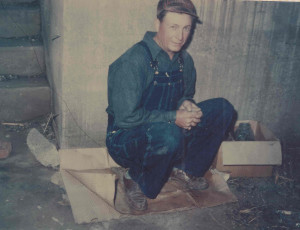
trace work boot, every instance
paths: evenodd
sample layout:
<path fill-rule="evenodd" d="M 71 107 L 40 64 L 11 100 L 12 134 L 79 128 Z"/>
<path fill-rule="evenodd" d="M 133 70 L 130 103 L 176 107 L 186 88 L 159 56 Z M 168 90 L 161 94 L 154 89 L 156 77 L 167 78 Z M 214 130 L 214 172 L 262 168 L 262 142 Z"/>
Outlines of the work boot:
<path fill-rule="evenodd" d="M 131 208 L 137 211 L 143 211 L 147 209 L 147 200 L 145 196 L 141 190 L 140 190 L 139 186 L 136 182 L 131 179 L 126 179 L 124 175 L 123 177 L 125 192 L 127 197 L 128 203 L 130 207 Z"/>
<path fill-rule="evenodd" d="M 171 182 L 172 180 L 177 182 L 181 185 L 183 189 L 198 190 L 204 190 L 208 188 L 209 186 L 209 185 L 206 179 L 202 177 L 196 177 L 188 174 L 182 170 L 178 169 L 174 169 L 171 174 L 170 178 Z"/>

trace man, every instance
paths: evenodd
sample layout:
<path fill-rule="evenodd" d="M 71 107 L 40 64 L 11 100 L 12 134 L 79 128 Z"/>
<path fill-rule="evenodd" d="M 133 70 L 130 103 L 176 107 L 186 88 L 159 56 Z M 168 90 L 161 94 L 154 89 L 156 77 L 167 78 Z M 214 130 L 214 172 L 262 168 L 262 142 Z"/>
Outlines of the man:
<path fill-rule="evenodd" d="M 196 73 L 192 57 L 183 48 L 190 36 L 195 24 L 198 20 L 196 10 L 191 0 L 160 0 L 157 7 L 156 33 L 147 31 L 142 41 L 136 44 L 115 61 L 109 68 L 108 85 L 108 99 L 109 105 L 107 109 L 109 117 L 106 144 L 111 157 L 120 165 L 128 170 L 123 179 L 125 190 L 129 205 L 134 210 L 145 210 L 147 206 L 147 197 L 153 199 L 158 195 L 163 186 L 169 179 L 181 182 L 185 189 L 202 190 L 208 187 L 207 181 L 202 177 L 210 166 L 231 121 L 234 109 L 230 103 L 224 99 L 220 98 L 208 100 L 197 104 L 193 101 L 195 90 Z"/>

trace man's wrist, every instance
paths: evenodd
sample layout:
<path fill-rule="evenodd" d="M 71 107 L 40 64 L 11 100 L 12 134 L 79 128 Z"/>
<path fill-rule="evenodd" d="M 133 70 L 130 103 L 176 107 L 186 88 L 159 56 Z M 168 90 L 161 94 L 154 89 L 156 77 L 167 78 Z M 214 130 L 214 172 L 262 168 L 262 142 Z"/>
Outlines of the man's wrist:
<path fill-rule="evenodd" d="M 178 108 L 180 108 L 184 102 L 185 100 L 186 102 L 186 100 L 191 102 L 195 104 L 196 104 L 194 100 L 191 98 L 184 98 L 186 97 L 182 98 L 183 99 L 179 100 L 177 109 Z"/>
<path fill-rule="evenodd" d="M 171 123 L 175 122 L 176 118 L 176 111 L 170 111 L 166 112 L 166 121 L 170 123 Z"/>

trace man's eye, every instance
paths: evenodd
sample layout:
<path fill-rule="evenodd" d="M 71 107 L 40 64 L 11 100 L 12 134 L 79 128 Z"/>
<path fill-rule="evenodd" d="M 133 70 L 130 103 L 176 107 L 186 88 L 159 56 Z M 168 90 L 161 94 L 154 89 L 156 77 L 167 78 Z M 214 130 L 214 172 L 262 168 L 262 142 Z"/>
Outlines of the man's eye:
<path fill-rule="evenodd" d="M 172 31 L 173 30 L 177 30 L 177 26 L 171 26 Z"/>
<path fill-rule="evenodd" d="M 186 32 L 190 32 L 191 28 L 189 27 L 185 27 L 184 30 Z"/>

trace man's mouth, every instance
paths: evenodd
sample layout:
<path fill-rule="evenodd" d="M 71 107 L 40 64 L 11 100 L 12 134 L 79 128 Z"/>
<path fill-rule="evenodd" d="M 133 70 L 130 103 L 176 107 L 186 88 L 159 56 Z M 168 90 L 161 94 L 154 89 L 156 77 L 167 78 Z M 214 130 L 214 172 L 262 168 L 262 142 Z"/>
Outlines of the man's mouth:
<path fill-rule="evenodd" d="M 182 43 L 175 43 L 173 42 L 174 45 L 180 47 L 178 46 L 182 46 Z"/>

